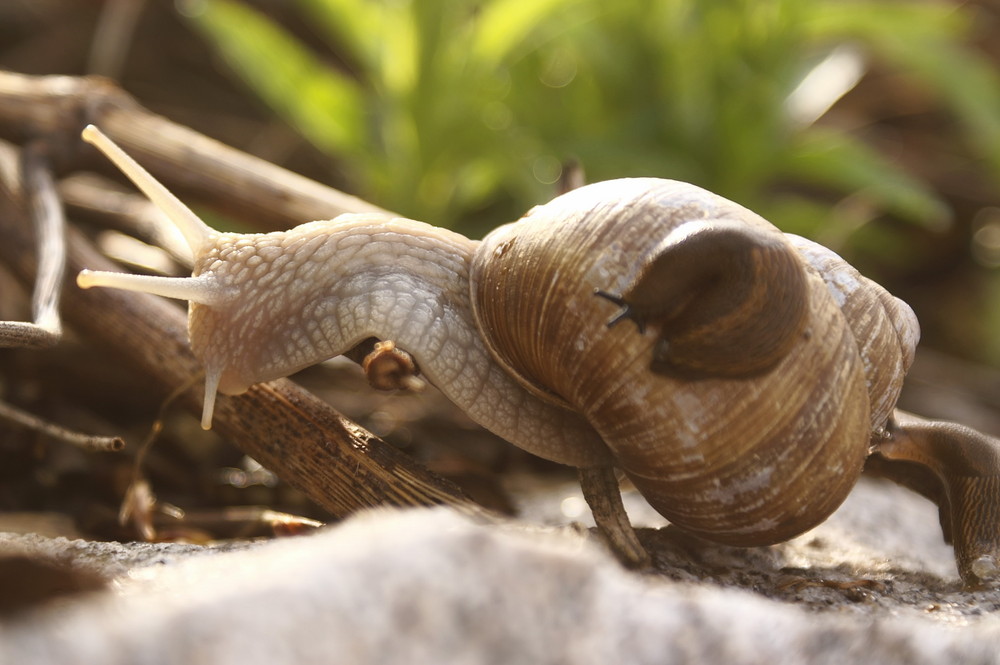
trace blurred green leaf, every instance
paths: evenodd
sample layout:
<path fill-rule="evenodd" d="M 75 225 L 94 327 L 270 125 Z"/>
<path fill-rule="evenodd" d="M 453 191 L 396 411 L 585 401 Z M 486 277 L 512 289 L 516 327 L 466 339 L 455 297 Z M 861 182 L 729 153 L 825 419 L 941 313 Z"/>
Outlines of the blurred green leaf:
<path fill-rule="evenodd" d="M 473 48 L 475 57 L 485 66 L 494 67 L 506 60 L 541 26 L 545 25 L 557 11 L 565 10 L 576 4 L 576 0 L 532 0 L 528 3 L 524 0 L 495 0 L 482 5 L 476 20 L 477 27 Z"/>
<path fill-rule="evenodd" d="M 804 181 L 865 197 L 875 205 L 908 220 L 922 224 L 933 229 L 942 230 L 951 217 L 946 204 L 930 192 L 925 186 L 863 143 L 845 134 L 824 129 L 815 128 L 798 138 L 784 166 L 788 174 Z"/>
<path fill-rule="evenodd" d="M 380 3 L 360 2 L 353 0 L 298 0 L 304 11 L 312 17 L 325 29 L 330 41 L 346 49 L 349 56 L 357 63 L 370 67 L 375 61 L 378 45 L 372 38 L 378 33 L 379 22 L 383 18 Z"/>
<path fill-rule="evenodd" d="M 940 95 L 943 102 L 955 112 L 960 121 L 970 147 L 989 161 L 996 174 L 1000 178 L 1000 77 L 991 65 L 967 51 L 956 48 L 954 44 L 936 43 L 921 49 L 906 49 L 897 54 L 897 61 L 909 66 Z"/>
<path fill-rule="evenodd" d="M 564 161 L 579 160 L 591 181 L 640 174 L 692 181 L 779 220 L 796 207 L 795 224 L 842 239 L 873 219 L 890 214 L 935 229 L 950 213 L 926 184 L 849 131 L 813 127 L 791 120 L 786 101 L 813 66 L 844 42 L 892 71 L 905 73 L 951 110 L 964 126 L 971 145 L 1000 171 L 1000 79 L 965 43 L 970 14 L 952 3 L 884 0 L 653 0 L 345 0 L 299 0 L 300 7 L 328 34 L 330 54 L 314 53 L 262 17 L 231 0 L 211 0 L 197 23 L 257 92 L 313 142 L 351 167 L 361 194 L 391 209 L 441 224 L 507 221 L 554 192 L 551 181 Z M 868 212 L 821 214 L 830 201 L 865 200 Z M 776 191 L 821 192 L 814 204 L 773 195 Z M 347 61 L 353 77 L 323 64 L 332 53 Z"/>
<path fill-rule="evenodd" d="M 358 153 L 366 143 L 364 132 L 365 109 L 359 86 L 351 78 L 323 64 L 294 38 L 263 15 L 239 3 L 228 0 L 202 0 L 200 11 L 190 16 L 195 25 L 209 37 L 229 64 L 257 94 L 316 146 L 332 155 Z"/>
<path fill-rule="evenodd" d="M 959 11 L 954 4 L 943 2 L 904 2 L 896 0 L 811 0 L 809 11 L 803 14 L 804 21 L 799 27 L 813 38 L 840 40 L 847 38 L 857 39 L 870 44 L 892 41 L 908 42 L 915 48 L 920 48 L 929 38 L 937 42 L 943 37 L 958 38 L 967 27 L 966 15 Z"/>
<path fill-rule="evenodd" d="M 818 4 L 807 25 L 814 36 L 830 40 L 852 39 L 867 44 L 870 50 L 897 70 L 912 76 L 956 113 L 971 148 L 987 160 L 1000 178 L 1000 78 L 994 66 L 962 42 L 969 30 L 971 14 L 950 3 L 856 2 L 831 0 Z"/>

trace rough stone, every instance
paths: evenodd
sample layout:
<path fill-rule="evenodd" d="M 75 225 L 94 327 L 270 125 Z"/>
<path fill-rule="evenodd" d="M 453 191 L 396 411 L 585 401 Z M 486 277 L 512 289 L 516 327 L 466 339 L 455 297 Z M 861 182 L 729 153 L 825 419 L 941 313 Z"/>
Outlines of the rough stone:
<path fill-rule="evenodd" d="M 1000 659 L 1000 592 L 963 592 L 947 548 L 940 541 L 933 506 L 884 484 L 863 483 L 841 511 L 825 525 L 790 543 L 768 548 L 722 548 L 674 534 L 672 529 L 642 530 L 641 537 L 653 549 L 659 570 L 639 575 L 621 569 L 584 529 L 540 527 L 545 510 L 528 511 L 536 519 L 499 525 L 475 523 L 445 510 L 373 511 L 305 537 L 216 548 L 171 545 L 113 544 L 11 535 L 0 538 L 0 553 L 26 553 L 102 575 L 110 581 L 100 590 L 74 595 L 0 621 L 0 663 L 70 664 L 267 663 L 700 663 L 993 663 Z M 572 505 L 572 489 L 565 488 L 536 502 L 548 507 Z M 630 501 L 640 522 L 644 510 Z"/>

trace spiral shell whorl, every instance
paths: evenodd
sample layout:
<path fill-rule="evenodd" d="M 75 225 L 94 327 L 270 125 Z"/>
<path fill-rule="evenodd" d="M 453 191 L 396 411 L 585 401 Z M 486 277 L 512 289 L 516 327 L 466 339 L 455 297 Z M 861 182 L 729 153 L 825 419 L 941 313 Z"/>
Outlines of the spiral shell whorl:
<path fill-rule="evenodd" d="M 905 375 L 913 361 L 920 334 L 918 321 L 911 308 L 903 301 L 893 296 L 878 284 L 867 278 L 833 251 L 812 241 L 789 234 L 788 239 L 809 265 L 821 275 L 835 301 L 843 313 L 851 329 L 863 363 L 871 407 L 871 431 L 882 429 L 891 415 L 901 392 Z"/>
<path fill-rule="evenodd" d="M 657 342 L 653 333 L 641 334 L 634 325 L 606 326 L 607 317 L 595 313 L 595 288 L 621 294 L 634 280 L 649 251 L 683 223 L 708 219 L 740 222 L 782 236 L 772 225 L 738 205 L 693 186 L 670 181 L 637 179 L 601 183 L 576 190 L 530 212 L 523 220 L 490 233 L 478 251 L 472 270 L 472 295 L 479 324 L 495 356 L 537 392 L 579 411 L 602 436 L 620 465 L 654 507 L 675 524 L 719 541 L 748 545 L 776 542 L 793 536 L 823 521 L 844 499 L 858 477 L 869 442 L 869 415 L 861 362 L 846 322 L 817 274 L 808 272 L 809 307 L 806 322 L 789 354 L 770 371 L 750 379 L 726 377 L 692 379 L 649 371 Z"/>
<path fill-rule="evenodd" d="M 869 436 L 866 393 L 852 338 L 841 317 L 832 307 L 812 307 L 807 335 L 772 372 L 752 380 L 707 380 L 661 388 L 667 410 L 673 411 L 669 420 L 655 413 L 643 421 L 624 412 L 611 418 L 625 422 L 612 429 L 597 427 L 609 442 L 617 437 L 629 444 L 616 448 L 623 468 L 644 497 L 672 522 L 714 540 L 740 545 L 764 545 L 789 539 L 824 521 L 841 503 L 856 482 L 866 455 Z M 810 276 L 811 295 L 820 302 L 825 286 L 817 277 Z M 610 399 L 602 407 L 602 416 L 612 413 Z"/>

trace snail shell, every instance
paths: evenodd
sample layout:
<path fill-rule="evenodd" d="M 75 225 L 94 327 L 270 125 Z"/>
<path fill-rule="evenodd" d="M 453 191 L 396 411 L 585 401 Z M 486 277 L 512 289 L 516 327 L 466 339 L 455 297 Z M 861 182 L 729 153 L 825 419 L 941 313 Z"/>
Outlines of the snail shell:
<path fill-rule="evenodd" d="M 823 521 L 842 502 L 859 476 L 873 430 L 885 424 L 912 355 L 917 333 L 912 311 L 830 252 L 799 253 L 797 244 L 754 213 L 697 187 L 673 181 L 638 179 L 599 183 L 569 193 L 531 211 L 522 220 L 492 232 L 478 249 L 471 275 L 474 307 L 480 328 L 497 360 L 537 395 L 576 410 L 599 432 L 620 466 L 651 505 L 674 524 L 715 540 L 740 545 L 772 543 L 792 537 Z M 779 359 L 760 366 L 747 356 L 743 372 L 715 372 L 710 368 L 692 377 L 678 358 L 674 369 L 656 367 L 663 345 L 674 347 L 668 321 L 643 334 L 638 326 L 606 325 L 610 310 L 593 292 L 626 293 L 642 282 L 651 262 L 689 235 L 686 228 L 735 224 L 755 230 L 767 247 L 766 261 L 747 264 L 763 274 L 744 274 L 741 279 L 760 288 L 774 307 L 750 314 L 763 320 L 742 327 L 743 338 L 727 338 L 726 324 L 741 320 L 741 306 L 760 311 L 761 298 L 751 295 L 703 324 L 710 348 L 701 353 L 758 354 L 760 345 L 746 334 L 769 335 L 772 328 L 791 338 Z M 796 294 L 785 286 L 796 278 L 789 262 L 799 270 L 803 285 L 798 304 L 784 301 Z M 670 268 L 661 264 L 655 271 L 664 280 Z M 801 315 L 802 325 L 785 325 Z"/>

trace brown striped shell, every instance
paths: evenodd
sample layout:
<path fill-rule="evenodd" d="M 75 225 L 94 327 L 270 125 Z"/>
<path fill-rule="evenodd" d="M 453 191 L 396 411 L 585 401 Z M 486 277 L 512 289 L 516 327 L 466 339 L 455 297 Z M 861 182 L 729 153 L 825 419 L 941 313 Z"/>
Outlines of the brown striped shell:
<path fill-rule="evenodd" d="M 896 398 L 917 337 L 912 313 L 872 282 L 857 280 L 852 268 L 815 249 L 806 261 L 790 240 L 762 218 L 736 204 L 692 185 L 658 179 L 627 179 L 586 186 L 533 209 L 523 219 L 490 233 L 478 250 L 471 273 L 472 298 L 479 326 L 497 360 L 533 392 L 581 413 L 603 438 L 619 465 L 651 505 L 674 524 L 723 543 L 754 545 L 784 541 L 822 522 L 843 501 L 861 472 L 873 429 L 883 425 Z M 671 261 L 656 260 L 689 235 L 688 227 L 744 225 L 762 237 L 768 251 L 754 250 L 746 259 L 701 252 L 676 264 L 745 263 L 759 273 L 781 264 L 786 272 L 759 288 L 754 275 L 710 279 L 718 299 L 737 292 L 764 321 L 753 322 L 738 309 L 722 311 L 700 306 L 703 281 L 691 284 L 691 296 L 669 286 Z M 692 369 L 669 355 L 700 340 L 713 343 L 703 357 L 726 355 L 720 366 L 780 349 L 780 354 L 762 363 L 747 362 L 746 371 L 718 371 L 698 360 Z M 750 335 L 769 335 L 772 328 L 787 340 L 780 344 L 758 343 Z M 730 326 L 743 331 L 727 342 Z M 637 325 L 607 321 L 632 317 Z M 798 279 L 802 288 L 784 288 Z M 669 293 L 660 306 L 652 300 Z M 854 325 L 844 317 L 861 315 Z"/>
<path fill-rule="evenodd" d="M 911 308 L 903 301 L 891 295 L 878 284 L 867 278 L 833 251 L 819 244 L 788 233 L 787 238 L 809 265 L 823 277 L 835 301 L 844 314 L 858 345 L 858 351 L 863 363 L 871 406 L 871 421 L 873 432 L 882 429 L 890 417 L 898 399 L 905 375 L 913 361 L 916 347 L 919 340 L 919 324 Z"/>

